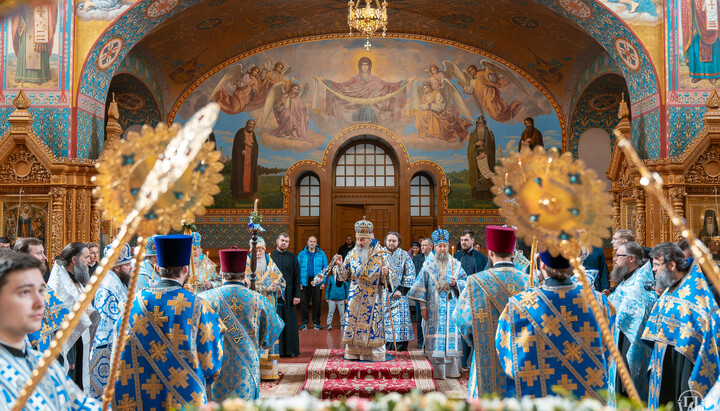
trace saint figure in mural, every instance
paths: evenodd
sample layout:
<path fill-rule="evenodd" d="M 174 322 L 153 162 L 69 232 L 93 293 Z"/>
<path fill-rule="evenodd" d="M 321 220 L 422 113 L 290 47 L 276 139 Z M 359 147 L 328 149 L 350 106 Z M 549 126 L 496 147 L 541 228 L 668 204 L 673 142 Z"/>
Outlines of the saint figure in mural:
<path fill-rule="evenodd" d="M 235 65 L 222 77 L 211 94 L 212 98 L 219 104 L 222 111 L 228 114 L 237 114 L 244 111 L 251 111 L 263 107 L 270 90 L 275 84 L 283 83 L 288 88 L 290 81 L 285 79 L 285 75 L 290 68 L 285 69 L 283 63 L 277 62 L 272 70 L 268 71 L 271 64 L 268 60 L 262 68 L 254 65 L 244 72 L 242 64 Z"/>
<path fill-rule="evenodd" d="M 701 229 L 698 234 L 698 238 L 709 248 L 713 255 L 714 259 L 720 259 L 720 232 L 718 229 L 717 217 L 715 211 L 711 209 L 707 209 L 704 213 L 703 224 Z"/>
<path fill-rule="evenodd" d="M 544 146 L 542 134 L 539 130 L 534 127 L 534 120 L 531 116 L 524 119 L 525 130 L 522 132 L 520 140 L 518 143 L 518 152 L 520 152 L 523 147 L 528 147 L 531 151 L 537 146 Z"/>
<path fill-rule="evenodd" d="M 718 0 L 681 0 L 681 22 L 683 50 L 689 70 L 690 80 L 694 83 L 704 79 L 710 80 L 713 84 L 720 76 L 720 24 L 719 19 Z"/>
<path fill-rule="evenodd" d="M 520 110 L 522 106 L 522 102 L 518 100 L 508 103 L 501 95 L 500 89 L 512 83 L 516 85 L 523 91 L 525 91 L 520 82 L 510 73 L 498 65 L 483 59 L 478 65 L 471 65 L 467 67 L 467 72 L 470 76 L 469 86 L 464 88 L 465 94 L 473 94 L 486 114 L 495 121 L 502 122 L 507 122 L 513 119 Z"/>
<path fill-rule="evenodd" d="M 496 149 L 494 133 L 487 127 L 485 117 L 481 116 L 476 119 L 476 128 L 471 132 L 467 148 L 468 170 L 468 182 L 470 186 L 473 200 L 492 200 L 493 196 L 490 190 L 493 185 L 491 179 L 495 172 L 495 153 Z"/>
<path fill-rule="evenodd" d="M 16 83 L 23 83 L 41 84 L 53 80 L 50 65 L 50 57 L 52 53 L 54 36 L 57 24 L 57 4 L 51 3 L 32 7 L 20 6 L 18 12 L 11 20 L 12 38 L 13 46 L 17 59 L 15 79 Z"/>
<path fill-rule="evenodd" d="M 354 122 L 365 123 L 378 123 L 381 116 L 392 119 L 399 119 L 401 115 L 401 110 L 407 100 L 404 91 L 410 81 L 388 82 L 372 74 L 372 59 L 363 56 L 358 62 L 358 74 L 343 82 L 338 82 L 318 79 L 320 84 L 327 92 L 325 100 L 325 108 L 326 114 L 332 117 L 339 118 Z"/>
<path fill-rule="evenodd" d="M 416 114 L 415 126 L 420 137 L 427 138 L 438 138 L 443 139 L 449 142 L 456 141 L 463 141 L 467 140 L 469 136 L 468 129 L 471 125 L 470 121 L 461 117 L 460 111 L 456 107 L 448 104 L 452 102 L 457 104 L 462 102 L 462 98 L 454 87 L 450 85 L 441 89 L 433 89 L 430 81 L 425 81 L 422 85 L 422 96 L 420 102 L 420 111 Z M 450 93 L 453 92 L 458 95 L 453 98 L 452 93 L 448 100 L 440 90 L 446 90 Z M 444 82 L 449 83 L 445 78 Z"/>
<path fill-rule="evenodd" d="M 245 127 L 240 129 L 234 136 L 231 161 L 232 165 L 230 183 L 230 188 L 232 196 L 237 200 L 245 198 L 251 199 L 258 190 L 258 178 L 257 174 L 258 158 L 258 142 L 255 133 L 255 120 L 249 119 L 246 123 Z"/>

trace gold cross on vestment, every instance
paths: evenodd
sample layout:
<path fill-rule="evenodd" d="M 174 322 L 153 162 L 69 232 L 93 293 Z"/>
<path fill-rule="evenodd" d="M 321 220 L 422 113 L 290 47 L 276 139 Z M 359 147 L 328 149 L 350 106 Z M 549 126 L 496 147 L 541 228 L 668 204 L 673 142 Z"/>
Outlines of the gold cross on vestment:
<path fill-rule="evenodd" d="M 563 352 L 566 358 L 574 362 L 581 362 L 582 358 L 582 349 L 579 345 L 565 340 L 564 345 L 564 350 Z"/>
<path fill-rule="evenodd" d="M 556 336 L 560 335 L 560 317 L 551 316 L 544 313 L 541 318 L 543 322 L 541 324 L 543 332 L 547 335 L 551 335 Z"/>
<path fill-rule="evenodd" d="M 560 381 L 558 382 L 558 386 L 559 385 L 569 392 L 575 392 L 573 391 L 577 389 L 577 384 L 573 383 L 568 377 L 567 374 L 563 374 Z"/>
<path fill-rule="evenodd" d="M 131 367 L 128 363 L 124 362 L 124 360 L 121 360 L 120 367 L 121 372 L 120 373 L 121 385 L 127 385 L 128 381 L 131 377 L 136 377 L 144 372 L 144 368 L 139 366 L 135 368 Z"/>
<path fill-rule="evenodd" d="M 230 306 L 231 310 L 237 314 L 242 312 L 246 309 L 245 308 L 242 304 L 238 304 L 238 300 L 235 296 L 231 299 L 231 303 Z"/>
<path fill-rule="evenodd" d="M 129 394 L 124 394 L 123 399 L 119 402 L 117 408 L 115 408 L 119 411 L 132 411 L 136 409 L 137 407 L 137 402 L 133 399 L 129 397 Z"/>
<path fill-rule="evenodd" d="M 540 369 L 534 367 L 530 361 L 525 361 L 524 365 L 518 373 L 518 378 L 525 380 L 528 386 L 531 387 L 534 385 L 534 380 L 539 378 L 541 373 Z"/>
<path fill-rule="evenodd" d="M 132 329 L 135 334 L 141 334 L 145 337 L 148 333 L 147 329 L 148 325 L 148 318 L 139 314 L 135 314 L 133 317 L 133 322 Z"/>
<path fill-rule="evenodd" d="M 536 293 L 532 292 L 529 292 L 525 294 L 520 302 L 520 305 L 524 307 L 531 307 L 537 310 L 538 306 L 538 305 L 537 301 L 539 297 Z"/>
<path fill-rule="evenodd" d="M 158 361 L 165 362 L 167 359 L 167 348 L 163 342 L 150 341 L 150 348 L 149 352 L 153 360 Z"/>
<path fill-rule="evenodd" d="M 584 324 L 581 328 L 576 334 L 581 337 L 586 345 L 591 348 L 592 342 L 599 337 L 599 331 L 591 326 L 589 322 L 584 322 Z"/>
<path fill-rule="evenodd" d="M 184 330 L 182 330 L 178 324 L 174 324 L 172 329 L 168 336 L 169 339 L 172 343 L 176 349 L 179 349 L 180 344 L 189 340 L 187 335 L 184 334 Z"/>
<path fill-rule="evenodd" d="M 577 321 L 577 316 L 575 316 L 573 312 L 567 310 L 566 306 L 561 306 L 560 308 L 560 312 L 562 316 L 565 321 L 571 324 L 576 321 Z"/>
<path fill-rule="evenodd" d="M 173 377 L 168 381 L 168 385 L 172 387 L 178 387 L 185 388 L 189 385 L 187 380 L 188 378 L 187 374 L 187 370 L 185 370 L 178 368 L 171 367 L 169 370 L 169 374 Z"/>
<path fill-rule="evenodd" d="M 184 294 L 181 293 L 176 296 L 176 298 L 169 301 L 168 305 L 174 308 L 175 314 L 176 316 L 181 315 L 185 308 L 191 307 L 192 303 L 185 299 Z"/>
<path fill-rule="evenodd" d="M 594 368 L 588 367 L 585 371 L 587 376 L 586 380 L 588 384 L 592 387 L 593 386 L 600 386 L 604 385 L 604 380 L 605 370 L 598 368 Z"/>
<path fill-rule="evenodd" d="M 151 314 L 152 314 L 155 322 L 161 329 L 168 320 L 167 315 L 166 317 L 164 311 L 160 311 L 160 307 L 155 305 L 154 310 Z"/>
<path fill-rule="evenodd" d="M 164 385 L 162 383 L 154 373 L 145 383 L 141 384 L 141 389 L 149 395 L 152 400 L 156 399 L 157 395 L 164 389 Z"/>
<path fill-rule="evenodd" d="M 536 342 L 536 338 L 527 328 L 523 328 L 520 334 L 517 339 L 517 346 L 522 346 L 523 352 L 529 352 L 530 346 Z"/>

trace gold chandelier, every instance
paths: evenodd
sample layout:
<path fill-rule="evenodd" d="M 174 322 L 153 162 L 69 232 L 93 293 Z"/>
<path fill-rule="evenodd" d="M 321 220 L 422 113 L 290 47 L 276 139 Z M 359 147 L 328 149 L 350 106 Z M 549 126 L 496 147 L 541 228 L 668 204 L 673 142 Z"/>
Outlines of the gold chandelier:
<path fill-rule="evenodd" d="M 378 29 L 382 29 L 382 35 L 385 37 L 387 26 L 387 1 L 383 0 L 382 6 L 378 0 L 363 0 L 366 6 L 360 7 L 361 0 L 348 0 L 348 24 L 350 28 L 350 36 L 355 28 L 360 34 L 365 36 L 367 40 L 364 47 L 368 50 L 371 46 L 369 39 Z"/>

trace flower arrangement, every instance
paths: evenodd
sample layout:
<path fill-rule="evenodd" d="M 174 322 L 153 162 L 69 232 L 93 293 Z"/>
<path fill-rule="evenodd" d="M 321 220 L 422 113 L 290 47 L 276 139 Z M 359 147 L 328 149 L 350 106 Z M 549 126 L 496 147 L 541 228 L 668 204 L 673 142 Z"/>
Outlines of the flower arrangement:
<path fill-rule="evenodd" d="M 256 199 L 254 203 L 254 210 L 250 213 L 248 226 L 251 230 L 256 229 L 259 231 L 265 231 L 260 224 L 262 221 L 262 216 L 257 209 L 258 199 Z"/>
<path fill-rule="evenodd" d="M 528 397 L 519 400 L 515 398 L 477 398 L 468 400 L 460 399 L 450 399 L 440 392 L 421 393 L 417 391 L 406 395 L 392 393 L 372 399 L 354 397 L 344 400 L 320 400 L 304 391 L 297 397 L 260 399 L 253 401 L 246 401 L 236 398 L 226 400 L 219 404 L 210 403 L 200 407 L 198 411 L 537 411 L 541 410 L 556 411 L 578 411 L 641 410 L 634 406 L 627 400 L 620 400 L 616 409 L 591 399 L 577 400 L 556 396 L 532 399 Z"/>

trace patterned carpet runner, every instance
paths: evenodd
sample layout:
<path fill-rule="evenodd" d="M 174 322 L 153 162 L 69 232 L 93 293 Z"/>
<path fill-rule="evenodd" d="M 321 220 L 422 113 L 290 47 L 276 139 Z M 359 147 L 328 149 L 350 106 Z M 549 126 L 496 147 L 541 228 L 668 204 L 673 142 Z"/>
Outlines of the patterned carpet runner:
<path fill-rule="evenodd" d="M 397 353 L 393 359 L 383 362 L 368 362 L 350 361 L 343 359 L 344 349 L 317 349 L 314 353 L 312 359 L 307 368 L 305 385 L 302 389 L 318 395 L 324 399 L 340 399 L 355 396 L 366 398 L 371 398 L 378 394 L 386 394 L 392 392 L 407 393 L 415 389 L 425 392 L 436 391 L 436 386 L 432 377 L 432 367 L 426 357 L 418 350 Z"/>

